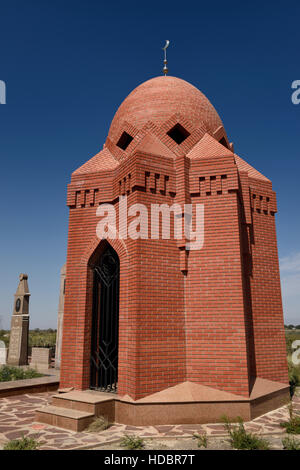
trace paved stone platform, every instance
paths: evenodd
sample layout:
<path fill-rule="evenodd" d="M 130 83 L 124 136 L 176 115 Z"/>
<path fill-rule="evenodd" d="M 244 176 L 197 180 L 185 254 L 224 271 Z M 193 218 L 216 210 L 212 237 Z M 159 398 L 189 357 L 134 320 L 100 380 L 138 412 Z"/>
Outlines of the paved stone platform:
<path fill-rule="evenodd" d="M 141 427 L 137 427 L 120 424 L 115 424 L 108 429 L 97 434 L 86 432 L 78 433 L 47 425 L 34 422 L 36 410 L 50 403 L 54 392 L 46 392 L 9 397 L 0 399 L 0 447 L 9 440 L 25 436 L 35 437 L 41 444 L 40 449 L 43 450 L 93 448 L 116 442 L 126 434 L 135 435 L 146 438 L 170 438 L 191 437 L 195 433 L 200 434 L 206 432 L 208 436 L 216 437 L 226 435 L 223 424 L 187 425 L 168 425 Z M 288 419 L 288 410 L 285 406 L 257 418 L 245 424 L 247 430 L 260 434 L 282 434 L 284 430 L 279 423 Z M 296 396 L 293 400 L 295 412 L 300 412 L 300 397 Z"/>

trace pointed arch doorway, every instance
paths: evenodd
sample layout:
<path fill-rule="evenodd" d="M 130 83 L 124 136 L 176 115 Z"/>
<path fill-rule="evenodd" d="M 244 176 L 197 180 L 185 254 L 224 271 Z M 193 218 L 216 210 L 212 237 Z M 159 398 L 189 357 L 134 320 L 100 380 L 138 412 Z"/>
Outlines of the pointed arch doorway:
<path fill-rule="evenodd" d="M 119 295 L 120 273 L 120 265 L 119 258 L 115 250 L 108 243 L 102 253 L 93 267 L 93 296 L 92 319 L 91 351 L 90 374 L 90 389 L 112 392 L 117 392 L 118 374 L 118 347 L 119 325 Z"/>

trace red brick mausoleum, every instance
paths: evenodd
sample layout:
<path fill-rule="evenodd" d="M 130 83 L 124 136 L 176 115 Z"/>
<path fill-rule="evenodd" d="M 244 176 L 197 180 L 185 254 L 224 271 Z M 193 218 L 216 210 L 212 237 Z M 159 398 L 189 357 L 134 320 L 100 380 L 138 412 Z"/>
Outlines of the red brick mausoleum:
<path fill-rule="evenodd" d="M 289 396 L 287 364 L 275 223 L 276 197 L 271 181 L 234 153 L 221 120 L 214 107 L 198 89 L 185 81 L 171 76 L 150 79 L 137 87 L 122 103 L 114 117 L 103 149 L 74 172 L 68 187 L 69 227 L 60 387 L 75 389 L 56 398 L 55 406 L 88 410 L 83 403 L 93 403 L 95 414 L 104 414 L 118 422 L 137 424 L 195 423 L 218 421 L 223 414 L 250 419 L 285 403 Z M 189 250 L 187 237 L 176 238 L 171 225 L 171 239 L 146 237 L 134 238 L 120 236 L 124 229 L 119 223 L 120 196 L 127 196 L 127 205 L 142 204 L 149 209 L 148 231 L 151 231 L 151 205 L 156 204 L 178 205 L 190 204 L 203 206 L 203 245 L 198 249 Z M 95 210 L 103 203 L 112 204 L 116 211 L 116 236 L 100 240 L 95 230 L 100 219 Z"/>

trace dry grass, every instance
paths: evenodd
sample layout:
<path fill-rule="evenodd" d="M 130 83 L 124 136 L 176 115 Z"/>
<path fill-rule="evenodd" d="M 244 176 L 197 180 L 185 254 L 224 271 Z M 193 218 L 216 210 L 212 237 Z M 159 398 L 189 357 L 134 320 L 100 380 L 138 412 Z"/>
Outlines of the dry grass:
<path fill-rule="evenodd" d="M 101 416 L 96 418 L 95 418 L 93 422 L 88 426 L 86 430 L 87 432 L 96 433 L 103 431 L 109 428 L 111 425 L 107 419 Z"/>

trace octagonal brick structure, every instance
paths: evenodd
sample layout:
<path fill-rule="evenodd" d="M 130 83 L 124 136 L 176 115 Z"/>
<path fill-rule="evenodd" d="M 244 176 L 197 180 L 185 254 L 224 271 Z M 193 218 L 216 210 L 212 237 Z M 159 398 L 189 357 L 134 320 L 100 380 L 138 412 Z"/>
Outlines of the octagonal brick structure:
<path fill-rule="evenodd" d="M 61 387 L 73 387 L 78 390 L 89 389 L 91 382 L 91 356 L 94 268 L 102 253 L 110 246 L 118 256 L 120 268 L 119 283 L 118 346 L 118 396 L 136 402 L 185 383 L 197 384 L 248 399 L 257 380 L 264 380 L 288 392 L 288 378 L 275 223 L 276 198 L 271 181 L 235 154 L 216 109 L 199 90 L 185 81 L 174 77 L 157 77 L 138 86 L 124 101 L 115 115 L 102 150 L 73 173 L 68 187 L 69 227 L 61 371 Z M 100 240 L 95 232 L 99 219 L 95 212 L 101 203 L 112 203 L 116 209 L 118 226 L 120 196 L 126 196 L 128 205 L 143 203 L 150 211 L 152 204 L 204 204 L 204 244 L 200 250 L 187 250 L 187 239 L 121 239 Z M 176 142 L 181 131 L 183 141 Z M 152 228 L 149 215 L 149 232 Z"/>

